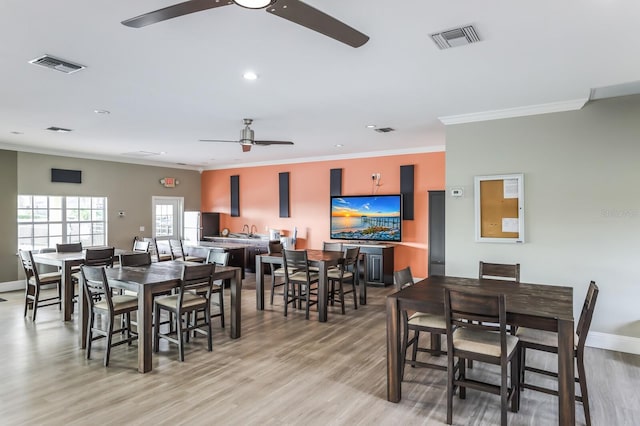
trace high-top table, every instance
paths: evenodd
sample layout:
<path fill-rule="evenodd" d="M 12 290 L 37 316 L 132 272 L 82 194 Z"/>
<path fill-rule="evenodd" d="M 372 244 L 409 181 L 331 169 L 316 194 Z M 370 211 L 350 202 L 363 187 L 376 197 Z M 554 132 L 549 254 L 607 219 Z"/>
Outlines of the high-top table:
<path fill-rule="evenodd" d="M 106 268 L 106 273 L 111 287 L 137 292 L 138 298 L 137 328 L 138 332 L 138 372 L 145 373 L 152 371 L 152 335 L 153 329 L 152 324 L 153 302 L 154 295 L 165 292 L 179 285 L 181 275 L 182 265 L 187 264 L 199 265 L 199 263 L 175 261 L 156 262 L 148 266 Z M 242 286 L 241 269 L 237 267 L 223 266 L 216 265 L 213 280 L 230 280 L 231 302 L 230 337 L 234 339 L 241 337 L 241 292 Z M 79 343 L 82 348 L 86 347 L 87 326 L 89 315 L 89 308 L 84 296 L 84 288 L 80 285 L 79 322 Z"/>
<path fill-rule="evenodd" d="M 310 264 L 319 268 L 318 301 L 318 314 L 320 322 L 327 322 L 327 317 L 328 287 L 327 271 L 330 266 L 337 266 L 341 257 L 343 256 L 343 252 L 316 250 L 306 250 L 308 258 Z M 256 304 L 258 310 L 264 310 L 264 276 L 265 264 L 274 264 L 283 265 L 284 261 L 281 253 L 256 255 Z"/>
<path fill-rule="evenodd" d="M 444 289 L 448 288 L 463 291 L 475 291 L 506 294 L 507 324 L 558 332 L 558 355 L 559 425 L 575 425 L 574 341 L 573 288 L 547 285 L 516 283 L 507 281 L 483 279 L 433 276 L 388 296 L 386 301 L 387 313 L 387 399 L 392 402 L 399 402 L 401 398 L 401 363 L 403 359 L 401 352 L 401 311 L 408 310 L 438 314 L 444 314 Z"/>

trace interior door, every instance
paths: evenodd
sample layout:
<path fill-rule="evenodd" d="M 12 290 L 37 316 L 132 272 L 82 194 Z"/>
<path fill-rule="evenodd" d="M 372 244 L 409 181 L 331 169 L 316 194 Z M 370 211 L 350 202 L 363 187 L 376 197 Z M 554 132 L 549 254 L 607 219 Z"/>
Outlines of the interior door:
<path fill-rule="evenodd" d="M 183 197 L 163 197 L 156 196 L 152 197 L 152 210 L 153 236 L 159 240 L 178 239 L 182 238 L 181 232 L 182 228 L 183 206 Z"/>

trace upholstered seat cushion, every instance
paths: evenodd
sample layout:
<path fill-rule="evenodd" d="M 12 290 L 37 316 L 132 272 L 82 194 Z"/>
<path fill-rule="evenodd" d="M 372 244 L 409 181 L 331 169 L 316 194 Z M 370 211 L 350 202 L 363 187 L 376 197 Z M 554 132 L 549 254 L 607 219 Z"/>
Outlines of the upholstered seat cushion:
<path fill-rule="evenodd" d="M 307 276 L 306 272 L 302 271 L 298 272 L 296 272 L 292 274 L 289 274 L 289 280 L 292 281 L 302 281 L 306 282 L 307 278 Z M 311 272 L 309 273 L 310 281 L 315 281 L 319 280 L 319 274 L 317 273 Z"/>
<path fill-rule="evenodd" d="M 43 284 L 53 283 L 61 280 L 61 273 L 59 272 L 52 272 L 50 273 L 43 273 L 39 274 L 40 283 Z"/>
<path fill-rule="evenodd" d="M 446 330 L 446 323 L 444 317 L 441 315 L 437 315 L 425 313 L 417 312 L 410 316 L 408 321 L 409 325 L 412 325 L 424 327 L 437 329 Z"/>
<path fill-rule="evenodd" d="M 272 274 L 275 275 L 280 276 L 284 276 L 285 274 L 285 268 L 281 267 L 276 269 L 274 269 Z M 295 273 L 298 269 L 296 268 L 290 267 L 289 270 L 289 274 L 291 274 Z"/>
<path fill-rule="evenodd" d="M 172 258 L 170 254 L 161 254 L 163 253 L 157 255 L 154 257 L 158 260 L 156 261 L 168 261 L 172 259 Z"/>
<path fill-rule="evenodd" d="M 117 295 L 112 297 L 112 301 L 115 312 L 136 309 L 138 300 L 137 296 L 123 295 Z M 98 301 L 93 308 L 101 310 L 108 311 L 108 305 L 106 300 Z"/>
<path fill-rule="evenodd" d="M 456 350 L 472 352 L 497 357 L 501 356 L 500 334 L 497 332 L 489 331 L 473 330 L 466 328 L 458 328 L 453 333 L 453 344 Z M 518 337 L 508 334 L 506 336 L 507 355 L 510 355 L 516 348 L 518 341 Z"/>
<path fill-rule="evenodd" d="M 185 308 L 193 308 L 202 305 L 206 305 L 206 298 L 193 293 L 188 292 L 184 294 L 182 306 Z M 173 309 L 176 309 L 178 301 L 179 295 L 172 295 L 164 297 L 156 298 L 155 303 L 162 306 Z"/>
<path fill-rule="evenodd" d="M 340 269 L 338 268 L 333 269 L 329 268 L 327 272 L 327 277 L 330 279 L 340 280 Z M 347 279 L 348 280 L 352 278 L 354 274 L 350 271 L 345 271 L 343 277 L 343 279 Z"/>
<path fill-rule="evenodd" d="M 534 344 L 542 345 L 550 347 L 558 348 L 558 336 L 556 332 L 554 332 L 539 330 L 523 327 L 519 327 L 516 332 L 516 335 L 521 341 Z M 574 347 L 577 347 L 578 338 L 577 334 L 574 334 Z"/>
<path fill-rule="evenodd" d="M 199 262 L 201 263 L 205 261 L 206 259 L 201 257 L 195 256 L 191 256 L 187 255 L 183 257 L 184 262 L 185 261 L 195 262 Z"/>

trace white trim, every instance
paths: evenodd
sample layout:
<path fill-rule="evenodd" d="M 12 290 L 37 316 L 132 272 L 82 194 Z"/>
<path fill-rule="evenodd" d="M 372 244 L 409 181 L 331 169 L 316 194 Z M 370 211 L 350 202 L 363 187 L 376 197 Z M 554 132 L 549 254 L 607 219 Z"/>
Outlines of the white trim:
<path fill-rule="evenodd" d="M 640 338 L 599 332 L 590 331 L 587 337 L 586 346 L 622 352 L 634 354 L 640 354 Z"/>
<path fill-rule="evenodd" d="M 443 124 L 448 125 L 484 121 L 507 118 L 511 118 L 550 113 L 578 110 L 582 108 L 588 100 L 588 97 L 579 99 L 543 104 L 534 105 L 511 108 L 481 112 L 439 117 L 438 118 Z"/>
<path fill-rule="evenodd" d="M 0 282 L 0 293 L 13 291 L 20 290 L 24 290 L 25 286 L 25 281 L 23 280 L 20 280 L 16 281 Z"/>

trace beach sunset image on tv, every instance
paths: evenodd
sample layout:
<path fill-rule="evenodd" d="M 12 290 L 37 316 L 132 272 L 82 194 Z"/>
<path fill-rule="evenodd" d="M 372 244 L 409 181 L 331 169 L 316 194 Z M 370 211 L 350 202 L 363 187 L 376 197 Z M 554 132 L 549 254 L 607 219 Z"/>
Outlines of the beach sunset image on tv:
<path fill-rule="evenodd" d="M 397 242 L 401 241 L 401 195 L 378 195 L 376 196 L 332 196 L 331 201 L 331 226 L 330 233 L 332 239 L 382 241 Z"/>

